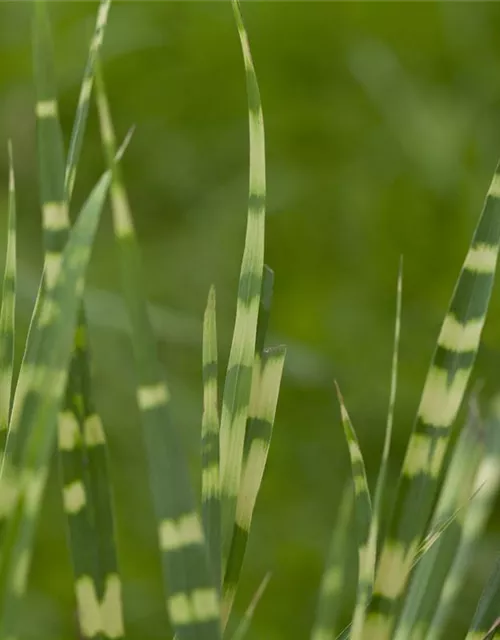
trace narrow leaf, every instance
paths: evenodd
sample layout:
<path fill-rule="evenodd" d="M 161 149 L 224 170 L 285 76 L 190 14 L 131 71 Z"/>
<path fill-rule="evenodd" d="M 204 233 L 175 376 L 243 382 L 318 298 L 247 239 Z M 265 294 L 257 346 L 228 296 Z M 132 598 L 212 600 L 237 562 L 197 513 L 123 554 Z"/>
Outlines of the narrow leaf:
<path fill-rule="evenodd" d="M 9 164 L 9 184 L 7 246 L 0 314 L 0 456 L 3 457 L 11 408 L 12 384 L 14 356 L 15 310 L 16 282 L 16 203 L 14 171 L 11 142 L 8 146 Z"/>
<path fill-rule="evenodd" d="M 384 639 L 390 637 L 415 556 L 420 544 L 436 493 L 450 437 L 450 430 L 461 404 L 473 366 L 487 312 L 496 270 L 500 232 L 500 165 L 493 178 L 479 222 L 475 232 L 438 338 L 437 346 L 424 387 L 413 432 L 409 442 L 403 465 L 401 480 L 391 524 L 382 552 L 367 624 L 367 637 Z"/>

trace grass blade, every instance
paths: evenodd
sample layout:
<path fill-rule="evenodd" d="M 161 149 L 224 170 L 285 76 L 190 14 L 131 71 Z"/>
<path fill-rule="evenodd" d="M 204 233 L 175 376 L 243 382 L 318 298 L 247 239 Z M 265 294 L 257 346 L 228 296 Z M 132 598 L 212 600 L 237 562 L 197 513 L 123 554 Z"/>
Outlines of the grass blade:
<path fill-rule="evenodd" d="M 472 554 L 485 527 L 494 505 L 494 500 L 500 487 L 500 406 L 498 398 L 492 408 L 492 418 L 487 422 L 486 443 L 486 452 L 480 464 L 474 483 L 472 500 L 465 514 L 462 530 L 462 538 L 454 556 L 454 560 L 440 595 L 438 606 L 427 634 L 427 640 L 439 640 L 443 635 L 446 625 L 452 614 L 454 605 L 472 558 Z"/>
<path fill-rule="evenodd" d="M 353 493 L 351 483 L 343 491 L 336 524 L 332 534 L 328 556 L 321 582 L 314 624 L 311 635 L 311 640 L 331 640 L 336 637 L 338 633 L 336 626 L 341 607 L 343 591 L 345 587 L 347 546 L 349 530 L 349 525 L 352 513 Z"/>
<path fill-rule="evenodd" d="M 239 625 L 233 635 L 231 640 L 243 640 L 250 627 L 256 609 L 268 585 L 271 578 L 271 573 L 268 573 L 263 580 L 253 597 Z"/>
<path fill-rule="evenodd" d="M 105 173 L 85 204 L 62 256 L 58 276 L 42 301 L 38 322 L 33 334 L 35 360 L 25 363 L 24 387 L 17 387 L 16 392 L 19 396 L 18 413 L 13 412 L 11 421 L 19 421 L 19 428 L 27 435 L 19 466 L 3 465 L 0 484 L 0 504 L 8 500 L 14 504 L 0 558 L 0 637 L 8 637 L 15 633 L 20 614 L 19 605 L 25 592 L 32 551 L 34 531 L 48 472 L 50 457 L 56 433 L 56 418 L 64 393 L 78 308 L 83 291 L 84 277 L 101 211 L 109 184 L 110 175 Z M 76 512 L 86 500 L 80 486 L 66 494 L 67 507 Z M 18 492 L 12 497 L 12 487 Z"/>
<path fill-rule="evenodd" d="M 395 640 L 404 640 L 410 637 L 416 627 L 421 637 L 427 637 L 426 633 L 459 541 L 462 533 L 467 505 L 471 498 L 474 479 L 484 451 L 484 440 L 477 407 L 477 400 L 472 398 L 468 420 L 454 449 L 445 480 L 433 515 L 427 540 L 432 542 L 419 561 L 413 576 L 395 636 Z"/>
<path fill-rule="evenodd" d="M 113 175 L 111 191 L 114 230 L 120 253 L 124 294 L 132 325 L 133 343 L 139 381 L 137 398 L 142 420 L 149 465 L 150 483 L 157 522 L 165 590 L 168 594 L 167 603 L 168 612 L 178 640 L 221 640 L 219 594 L 210 568 L 208 551 L 201 523 L 197 512 L 187 468 L 169 410 L 169 393 L 157 355 L 157 350 L 141 282 L 140 254 L 129 206 L 118 163 L 114 161 L 115 139 L 102 76 L 98 69 L 96 77 L 97 99 L 103 145 Z"/>
<path fill-rule="evenodd" d="M 250 405 L 242 478 L 236 506 L 236 518 L 224 580 L 224 589 L 222 621 L 224 627 L 228 621 L 241 571 L 247 544 L 253 513 L 264 472 L 271 440 L 286 351 L 284 346 L 265 349 L 261 357 L 257 354 L 252 387 L 252 399 Z"/>
<path fill-rule="evenodd" d="M 232 4 L 243 54 L 246 73 L 249 116 L 250 173 L 249 180 L 249 203 L 245 244 L 240 276 L 235 323 L 224 390 L 220 434 L 221 447 L 220 458 L 222 505 L 223 560 L 227 559 L 235 520 L 236 504 L 241 482 L 246 423 L 250 398 L 258 316 L 263 274 L 265 222 L 265 143 L 263 118 L 259 90 L 248 41 L 237 0 L 232 0 Z"/>
<path fill-rule="evenodd" d="M 92 400 L 88 346 L 85 314 L 83 307 L 79 310 L 73 357 L 71 361 L 64 406 L 58 421 L 59 458 L 64 497 L 73 487 L 80 487 L 87 498 L 77 513 L 73 513 L 65 502 L 70 548 L 75 577 L 75 586 L 80 627 L 83 638 L 123 637 L 123 618 L 121 600 L 121 590 L 114 539 L 114 529 L 104 430 Z M 45 231 L 45 261 L 48 266 L 58 263 L 69 233 L 70 223 L 67 211 L 76 176 L 77 164 L 83 140 L 93 79 L 95 60 L 102 42 L 110 4 L 109 0 L 101 0 L 80 94 L 65 172 L 61 129 L 57 113 L 57 104 L 49 23 L 45 3 L 38 0 L 35 7 L 34 49 L 38 104 L 48 100 L 52 106 L 48 114 L 38 109 L 39 147 L 38 151 L 41 180 L 43 224 Z M 51 162 L 50 152 L 57 157 L 57 172 L 52 175 L 54 186 L 50 190 L 43 168 Z M 44 194 L 57 193 L 57 200 L 46 200 Z M 90 624 L 88 609 L 94 605 L 94 619 Z M 51 279 L 46 284 L 50 289 Z"/>
<path fill-rule="evenodd" d="M 219 443 L 219 428 L 220 430 L 218 399 L 218 383 L 217 379 L 218 367 L 216 319 L 216 304 L 215 289 L 211 287 L 204 316 L 203 335 L 203 383 L 204 387 L 203 400 L 202 435 L 202 519 L 209 549 L 213 572 L 216 584 L 220 591 L 222 566 L 221 549 L 221 519 L 220 496 Z"/>
<path fill-rule="evenodd" d="M 9 166 L 9 179 L 7 247 L 0 314 L 0 457 L 3 457 L 11 408 L 12 384 L 14 357 L 15 311 L 16 279 L 16 201 L 14 171 L 11 142 L 8 146 Z"/>
<path fill-rule="evenodd" d="M 383 640 L 390 636 L 416 553 L 431 510 L 449 441 L 450 431 L 462 401 L 478 348 L 491 294 L 496 269 L 500 231 L 500 166 L 493 178 L 479 222 L 476 229 L 439 336 L 437 346 L 424 387 L 415 425 L 404 460 L 400 485 L 388 536 L 383 547 L 367 624 L 367 637 Z"/>
<path fill-rule="evenodd" d="M 372 513 L 371 500 L 368 486 L 363 458 L 355 432 L 348 414 L 338 385 L 336 385 L 341 412 L 341 417 L 345 436 L 348 446 L 353 477 L 355 497 L 354 503 L 356 518 L 356 531 L 358 543 L 358 554 L 359 560 L 357 597 L 350 636 L 351 640 L 358 640 L 361 636 L 367 606 L 370 600 L 374 576 L 376 557 L 376 541 L 369 538 L 370 526 L 372 519 Z"/>
<path fill-rule="evenodd" d="M 468 633 L 465 640 L 488 640 L 496 635 L 496 631 L 499 627 L 498 610 L 498 603 L 500 600 L 500 560 L 497 562 L 486 587 L 481 597 Z"/>
<path fill-rule="evenodd" d="M 65 171 L 65 188 L 66 198 L 69 204 L 72 195 L 76 177 L 76 172 L 79 158 L 84 137 L 89 105 L 94 79 L 96 61 L 98 57 L 102 44 L 107 23 L 111 0 L 101 0 L 99 6 L 96 21 L 80 91 L 76 114 L 69 146 L 68 155 Z"/>

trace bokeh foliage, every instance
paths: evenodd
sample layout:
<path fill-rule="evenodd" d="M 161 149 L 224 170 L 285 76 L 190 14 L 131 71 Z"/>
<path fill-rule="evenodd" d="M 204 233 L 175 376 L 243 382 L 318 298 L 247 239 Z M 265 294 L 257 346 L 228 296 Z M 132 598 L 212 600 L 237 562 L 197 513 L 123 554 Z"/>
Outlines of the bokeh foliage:
<path fill-rule="evenodd" d="M 257 511 L 238 605 L 240 610 L 269 568 L 274 574 L 255 617 L 251 638 L 305 638 L 310 627 L 333 518 L 348 471 L 348 459 L 335 401 L 333 378 L 338 378 L 365 455 L 371 487 L 381 451 L 388 393 L 398 256 L 405 254 L 400 379 L 390 480 L 397 474 L 436 336 L 500 149 L 500 42 L 500 8 L 494 4 L 367 4 L 363 3 L 245 3 L 244 10 L 265 111 L 268 160 L 268 210 L 266 259 L 276 273 L 271 331 L 290 346 L 267 474 Z M 122 137 L 132 123 L 137 128 L 123 164 L 144 256 L 144 269 L 161 339 L 157 346 L 172 389 L 174 414 L 196 470 L 201 412 L 201 333 L 203 309 L 210 283 L 216 282 L 222 358 L 227 360 L 245 221 L 247 177 L 247 111 L 240 51 L 229 3 L 119 2 L 113 7 L 103 58 L 117 132 Z M 91 269 L 88 302 L 97 400 L 109 433 L 126 587 L 132 639 L 148 619 L 153 639 L 166 636 L 150 504 L 147 499 L 143 448 L 133 399 L 132 358 L 119 291 L 119 272 L 109 216 L 101 227 Z M 41 264 L 40 219 L 37 200 L 29 3 L 1 3 L 0 8 L 0 149 L 13 137 L 18 192 L 20 316 L 27 323 Z M 65 613 L 73 600 L 61 507 L 55 498 L 45 504 L 33 576 L 25 638 L 70 637 L 75 622 Z M 97 3 L 52 4 L 63 129 L 69 134 Z M 498 389 L 500 297 L 495 292 L 474 377 L 485 379 L 485 394 Z M 492 522 L 456 617 L 457 626 L 469 617 L 498 545 L 500 521 Z M 92 112 L 74 200 L 79 206 L 103 168 L 96 114 Z M 0 222 L 5 229 L 7 154 L 0 157 Z"/>

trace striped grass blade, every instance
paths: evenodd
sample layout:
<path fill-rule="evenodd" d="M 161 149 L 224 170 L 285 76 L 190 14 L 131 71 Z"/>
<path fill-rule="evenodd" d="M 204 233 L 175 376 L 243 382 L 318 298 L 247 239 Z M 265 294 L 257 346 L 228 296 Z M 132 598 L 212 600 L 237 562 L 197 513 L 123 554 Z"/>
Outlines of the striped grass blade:
<path fill-rule="evenodd" d="M 221 640 L 219 594 L 211 571 L 208 549 L 193 495 L 187 467 L 170 414 L 169 405 L 170 396 L 157 355 L 155 338 L 151 325 L 141 281 L 140 254 L 127 197 L 118 163 L 114 161 L 115 138 L 102 76 L 99 70 L 96 76 L 97 100 L 103 145 L 112 173 L 111 195 L 114 231 L 120 254 L 123 290 L 132 326 L 133 345 L 138 377 L 137 399 L 142 421 L 149 465 L 150 483 L 157 523 L 165 590 L 168 595 L 167 609 L 178 640 Z"/>
<path fill-rule="evenodd" d="M 66 199 L 70 203 L 75 182 L 77 168 L 83 141 L 94 79 L 95 67 L 103 41 L 111 4 L 111 0 L 101 0 L 99 6 L 93 35 L 91 41 L 77 106 L 76 114 L 72 131 L 65 170 L 65 187 Z"/>
<path fill-rule="evenodd" d="M 0 456 L 3 457 L 11 408 L 12 384 L 14 356 L 15 310 L 16 280 L 16 198 L 12 147 L 9 140 L 8 146 L 9 168 L 7 245 L 0 313 Z"/>
<path fill-rule="evenodd" d="M 395 640 L 404 640 L 414 633 L 419 637 L 426 638 L 426 633 L 463 530 L 464 519 L 473 490 L 474 479 L 484 451 L 484 437 L 477 407 L 477 401 L 474 397 L 471 401 L 468 420 L 453 451 L 452 456 L 442 488 L 433 515 L 427 540 L 430 545 L 419 560 L 413 575 L 409 590 L 406 596 L 402 613 L 395 635 Z"/>
<path fill-rule="evenodd" d="M 466 640 L 489 640 L 493 638 L 500 627 L 499 611 L 498 606 L 500 599 L 500 560 L 498 560 L 480 600 L 472 621 Z"/>
<path fill-rule="evenodd" d="M 438 640 L 442 638 L 447 624 L 453 613 L 453 608 L 462 586 L 468 568 L 472 560 L 472 555 L 484 530 L 493 509 L 495 499 L 500 488 L 500 407 L 498 397 L 492 406 L 491 417 L 486 423 L 485 452 L 474 481 L 473 496 L 465 514 L 460 543 L 455 553 L 453 562 L 440 595 L 437 609 L 427 632 L 426 640 Z"/>
<path fill-rule="evenodd" d="M 357 438 L 337 383 L 336 385 L 341 413 L 341 418 L 349 451 L 354 487 L 354 505 L 356 520 L 356 532 L 358 543 L 358 556 L 359 560 L 358 575 L 358 585 L 356 602 L 350 636 L 351 640 L 358 640 L 362 634 L 366 608 L 370 600 L 374 576 L 376 557 L 376 540 L 370 540 L 369 535 L 372 518 L 372 510 L 370 494 L 367 481 L 364 462 Z"/>
<path fill-rule="evenodd" d="M 237 499 L 235 521 L 226 570 L 224 576 L 222 619 L 224 628 L 229 618 L 241 572 L 254 510 L 266 465 L 272 434 L 286 351 L 284 345 L 263 350 L 262 355 L 257 354 L 252 383 L 252 396 L 248 415 L 249 419 L 245 441 L 242 478 Z"/>
<path fill-rule="evenodd" d="M 341 609 L 343 592 L 345 588 L 347 558 L 347 544 L 352 512 L 353 494 L 351 482 L 344 489 L 341 499 L 336 523 L 332 534 L 328 556 L 321 582 L 317 607 L 311 636 L 311 640 L 331 640 L 339 635 L 336 626 Z"/>
<path fill-rule="evenodd" d="M 79 622 L 83 637 L 105 638 L 108 630 L 118 638 L 123 634 L 119 577 L 114 537 L 114 527 L 104 431 L 92 398 L 86 321 L 83 304 L 79 313 L 64 405 L 58 420 L 59 459 L 63 492 L 78 482 L 85 491 L 86 501 L 76 515 L 66 510 L 70 549 L 74 570 Z M 57 264 L 69 233 L 70 221 L 67 212 L 76 175 L 77 164 L 84 135 L 96 58 L 102 42 L 110 4 L 109 0 L 101 0 L 83 80 L 72 133 L 66 170 L 53 177 L 59 200 L 43 200 L 45 175 L 43 169 L 51 160 L 50 152 L 57 154 L 57 166 L 65 165 L 61 130 L 58 115 L 49 22 L 45 3 L 38 0 L 35 9 L 34 54 L 38 104 L 43 101 L 52 103 L 51 111 L 37 110 L 39 137 L 38 151 L 42 190 L 42 207 L 45 242 L 46 265 Z M 86 624 L 88 603 L 84 603 L 81 596 L 81 582 L 85 579 L 102 618 L 98 626 Z M 111 593 L 114 600 L 113 609 L 106 605 Z"/>
<path fill-rule="evenodd" d="M 403 464 L 400 485 L 388 535 L 383 546 L 366 627 L 366 637 L 375 640 L 384 640 L 390 637 L 411 570 L 434 500 L 450 436 L 450 430 L 461 404 L 478 348 L 491 294 L 496 269 L 500 231 L 500 165 L 493 178 L 483 209 L 439 335 L 437 346 L 424 387 L 413 432 L 410 439 Z"/>
<path fill-rule="evenodd" d="M 202 519 L 209 549 L 212 568 L 216 585 L 220 592 L 222 563 L 221 552 L 221 519 L 220 496 L 219 449 L 219 431 L 220 427 L 219 416 L 218 383 L 218 360 L 216 318 L 216 301 L 215 288 L 211 287 L 204 316 L 203 331 L 203 352 L 202 356 L 203 374 L 203 408 L 201 441 L 202 453 L 202 486 L 201 490 L 202 504 Z"/>
<path fill-rule="evenodd" d="M 231 640 L 243 640 L 247 633 L 250 627 L 257 607 L 268 585 L 271 578 L 271 573 L 267 573 L 254 595 L 237 628 L 231 637 Z"/>
<path fill-rule="evenodd" d="M 87 200 L 63 252 L 58 275 L 43 299 L 37 324 L 31 335 L 34 347 L 31 351 L 33 359 L 24 361 L 25 373 L 22 384 L 17 384 L 18 410 L 12 414 L 10 421 L 19 423 L 17 428 L 26 434 L 22 454 L 18 465 L 3 465 L 0 480 L 0 503 L 8 501 L 12 504 L 0 560 L 0 637 L 13 637 L 19 618 L 19 606 L 25 592 L 33 544 L 34 531 L 48 472 L 50 457 L 56 433 L 56 418 L 64 393 L 78 308 L 83 291 L 84 277 L 101 211 L 109 184 L 110 175 L 105 173 Z M 79 485 L 65 493 L 66 508 L 76 512 L 86 499 Z"/>
<path fill-rule="evenodd" d="M 233 8 L 242 50 L 246 73 L 249 117 L 250 172 L 249 179 L 249 202 L 245 245 L 240 274 L 235 324 L 224 389 L 220 434 L 221 449 L 220 456 L 222 511 L 223 562 L 227 560 L 234 526 L 237 500 L 241 482 L 245 432 L 251 391 L 252 375 L 256 342 L 257 322 L 262 285 L 264 252 L 266 183 L 265 178 L 265 142 L 263 117 L 259 89 L 246 33 L 237 0 L 232 0 Z"/>

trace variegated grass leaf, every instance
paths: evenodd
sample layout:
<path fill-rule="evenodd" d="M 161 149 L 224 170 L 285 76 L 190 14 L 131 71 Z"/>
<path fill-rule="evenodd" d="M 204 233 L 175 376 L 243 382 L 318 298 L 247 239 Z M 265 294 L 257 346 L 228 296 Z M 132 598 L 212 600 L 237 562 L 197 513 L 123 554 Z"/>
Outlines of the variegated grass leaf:
<path fill-rule="evenodd" d="M 241 620 L 235 632 L 231 637 L 231 640 L 243 640 L 247 633 L 250 627 L 257 607 L 268 585 L 271 578 L 271 573 L 269 572 L 262 581 L 254 595 Z"/>
<path fill-rule="evenodd" d="M 58 274 L 42 301 L 37 325 L 32 332 L 34 359 L 24 363 L 25 373 L 22 384 L 17 384 L 18 410 L 12 413 L 11 421 L 18 423 L 17 429 L 26 433 L 22 454 L 16 466 L 9 457 L 9 465 L 3 465 L 0 480 L 0 504 L 7 506 L 10 515 L 0 557 L 0 637 L 14 637 L 19 619 L 19 606 L 25 592 L 33 545 L 33 538 L 48 471 L 50 457 L 56 434 L 56 417 L 63 398 L 77 314 L 83 291 L 85 271 L 90 257 L 92 244 L 111 176 L 107 173 L 101 179 L 87 200 L 63 252 Z M 80 482 L 66 488 L 64 499 L 67 511 L 77 513 L 86 501 L 86 494 Z M 81 596 L 89 606 L 86 622 L 95 626 L 95 605 L 88 583 L 81 584 Z"/>
<path fill-rule="evenodd" d="M 336 627 L 341 608 L 343 592 L 345 585 L 347 558 L 347 545 L 352 511 L 353 493 L 351 482 L 344 489 L 341 499 L 336 523 L 332 533 L 328 556 L 321 582 L 317 607 L 311 636 L 311 640 L 331 640 L 339 635 Z"/>
<path fill-rule="evenodd" d="M 13 159 L 11 142 L 9 140 L 8 147 L 9 165 L 7 245 L 0 313 L 0 457 L 3 457 L 11 408 L 14 353 L 15 316 L 16 276 L 16 198 Z"/>
<path fill-rule="evenodd" d="M 165 590 L 167 597 L 167 609 L 177 640 L 221 640 L 219 595 L 210 566 L 208 549 L 193 495 L 189 476 L 176 431 L 171 419 L 169 405 L 170 395 L 157 354 L 155 337 L 151 325 L 141 281 L 141 258 L 129 205 L 118 162 L 114 161 L 115 138 L 102 76 L 98 69 L 96 77 L 97 100 L 103 145 L 112 173 L 111 197 L 114 231 L 120 254 L 123 290 L 132 326 L 133 345 L 138 377 L 137 399 L 142 421 L 149 466 L 150 484 L 156 516 Z"/>
<path fill-rule="evenodd" d="M 454 605 L 462 587 L 466 572 L 472 559 L 473 552 L 485 527 L 493 508 L 495 498 L 500 488 L 500 405 L 498 397 L 492 404 L 491 417 L 486 421 L 485 454 L 480 464 L 474 481 L 473 496 L 464 518 L 460 543 L 454 555 L 454 560 L 440 594 L 437 609 L 427 632 L 426 640 L 438 640 L 442 638 L 447 624 L 452 615 Z"/>
<path fill-rule="evenodd" d="M 500 601 L 500 560 L 498 560 L 494 569 L 480 599 L 474 615 L 473 620 L 465 640 L 489 640 L 493 638 L 500 627 L 499 612 L 498 604 Z"/>
<path fill-rule="evenodd" d="M 262 354 L 256 354 L 256 364 L 254 368 L 252 387 L 252 396 L 249 409 L 242 477 L 237 500 L 235 521 L 224 579 L 222 616 L 223 628 L 227 623 L 233 603 L 244 559 L 253 513 L 264 472 L 271 440 L 286 351 L 284 345 L 263 350 Z"/>
<path fill-rule="evenodd" d="M 222 583 L 221 532 L 220 483 L 219 462 L 219 431 L 220 427 L 219 416 L 218 383 L 218 360 L 216 318 L 216 301 L 215 288 L 211 287 L 204 316 L 203 331 L 203 408 L 201 441 L 202 451 L 202 486 L 201 490 L 202 504 L 202 518 L 208 546 L 210 551 L 210 558 L 216 585 L 220 591 Z"/>
<path fill-rule="evenodd" d="M 73 128 L 70 141 L 65 171 L 65 189 L 67 202 L 70 203 L 75 183 L 77 167 L 84 137 L 89 106 L 94 79 L 96 62 L 101 48 L 107 23 L 111 0 L 100 0 L 94 31 L 90 45 L 83 80 L 81 86 Z"/>
<path fill-rule="evenodd" d="M 67 512 L 70 549 L 75 575 L 79 621 L 83 637 L 88 637 L 84 618 L 89 615 L 77 591 L 84 575 L 91 585 L 98 603 L 102 602 L 99 638 L 107 637 L 105 633 L 123 629 L 120 583 L 114 538 L 114 527 L 104 431 L 92 398 L 86 318 L 83 306 L 79 309 L 73 356 L 71 360 L 64 406 L 59 417 L 59 458 L 64 492 L 69 485 L 79 482 L 85 487 L 87 500 L 77 515 Z M 38 0 L 35 15 L 35 76 L 37 87 L 37 104 L 45 102 L 52 105 L 50 109 L 36 109 L 39 134 L 39 164 L 41 176 L 43 224 L 45 231 L 45 254 L 46 270 L 58 262 L 69 232 L 70 224 L 68 209 L 76 176 L 77 165 L 84 134 L 93 79 L 95 61 L 102 42 L 110 4 L 110 0 L 101 0 L 80 93 L 65 171 L 52 176 L 54 183 L 53 192 L 46 184 L 43 169 L 51 160 L 50 153 L 56 154 L 58 170 L 64 161 L 61 129 L 58 116 L 49 24 L 44 1 Z M 112 612 L 106 602 L 110 589 L 117 595 Z M 57 193 L 57 200 L 44 199 L 43 193 Z"/>
<path fill-rule="evenodd" d="M 249 179 L 249 203 L 245 244 L 240 276 L 235 324 L 224 389 L 220 434 L 221 449 L 220 458 L 222 513 L 223 564 L 227 559 L 235 520 L 236 504 L 241 484 L 245 431 L 251 392 L 252 374 L 256 342 L 257 323 L 263 275 L 265 222 L 265 143 L 263 118 L 258 85 L 247 36 L 237 0 L 232 0 L 232 4 L 243 54 L 246 73 L 249 117 L 250 172 Z"/>
<path fill-rule="evenodd" d="M 370 600 L 374 576 L 376 557 L 376 541 L 369 539 L 370 525 L 372 518 L 371 498 L 367 481 L 364 462 L 359 443 L 343 400 L 339 387 L 336 382 L 337 393 L 341 411 L 341 418 L 349 451 L 355 493 L 354 504 L 356 519 L 356 532 L 358 543 L 358 558 L 359 558 L 357 595 L 350 635 L 351 640 L 357 640 L 361 637 L 367 606 Z"/>
<path fill-rule="evenodd" d="M 450 430 L 461 404 L 478 348 L 491 294 L 496 269 L 500 231 L 500 166 L 494 176 L 475 232 L 438 338 L 437 346 L 424 387 L 415 425 L 404 459 L 400 485 L 388 534 L 383 547 L 376 577 L 374 592 L 367 621 L 367 637 L 382 640 L 389 638 L 396 618 L 414 560 L 436 493 L 450 436 Z"/>
<path fill-rule="evenodd" d="M 414 634 L 418 637 L 425 638 L 429 625 L 462 534 L 467 507 L 473 491 L 474 478 L 484 451 L 484 434 L 478 411 L 476 396 L 471 399 L 468 419 L 455 446 L 442 488 L 433 514 L 428 535 L 420 558 L 413 574 L 395 636 L 395 640 L 405 640 Z"/>

